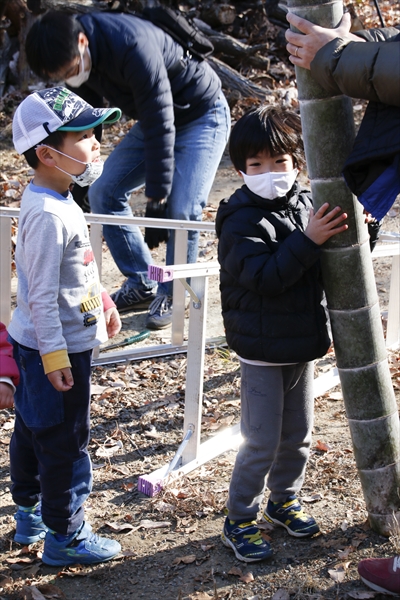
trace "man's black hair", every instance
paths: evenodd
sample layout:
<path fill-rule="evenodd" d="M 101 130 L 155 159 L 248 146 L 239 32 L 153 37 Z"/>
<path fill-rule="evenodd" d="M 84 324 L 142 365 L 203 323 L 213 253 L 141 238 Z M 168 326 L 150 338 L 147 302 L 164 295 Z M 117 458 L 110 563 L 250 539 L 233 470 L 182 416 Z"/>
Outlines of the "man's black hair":
<path fill-rule="evenodd" d="M 71 63 L 73 59 L 79 55 L 78 48 L 78 37 L 79 33 L 84 31 L 79 21 L 71 14 L 60 11 L 51 10 L 47 12 L 35 21 L 28 33 L 25 46 L 28 63 L 33 72 L 41 78 L 47 80 L 50 75 L 56 74 L 62 69 Z"/>
<path fill-rule="evenodd" d="M 265 151 L 271 156 L 282 154 L 291 154 L 294 159 L 295 167 L 301 169 L 304 164 L 304 150 L 301 132 L 301 123 L 300 118 L 295 112 L 279 107 L 262 106 L 251 110 L 243 115 L 234 126 L 230 135 L 229 150 L 231 160 L 235 168 L 239 171 L 246 172 L 246 159 L 255 157 L 259 153 Z"/>
<path fill-rule="evenodd" d="M 57 130 L 41 141 L 38 145 L 44 144 L 52 147 L 58 149 L 63 145 L 65 138 L 69 132 Z M 36 153 L 36 146 L 29 149 L 23 153 L 26 160 L 29 166 L 33 169 L 37 169 L 40 161 Z"/>

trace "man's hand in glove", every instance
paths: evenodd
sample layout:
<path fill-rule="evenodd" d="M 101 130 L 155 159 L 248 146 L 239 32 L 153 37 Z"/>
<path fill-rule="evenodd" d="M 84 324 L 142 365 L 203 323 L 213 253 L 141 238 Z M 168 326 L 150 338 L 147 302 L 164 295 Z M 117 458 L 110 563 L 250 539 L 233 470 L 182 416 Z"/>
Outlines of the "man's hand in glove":
<path fill-rule="evenodd" d="M 146 227 L 144 239 L 150 250 L 158 247 L 160 243 L 169 241 L 169 229 L 151 228 Z M 167 206 L 167 202 L 165 198 L 160 200 L 148 199 L 146 208 L 145 217 L 154 218 L 166 218 Z"/>

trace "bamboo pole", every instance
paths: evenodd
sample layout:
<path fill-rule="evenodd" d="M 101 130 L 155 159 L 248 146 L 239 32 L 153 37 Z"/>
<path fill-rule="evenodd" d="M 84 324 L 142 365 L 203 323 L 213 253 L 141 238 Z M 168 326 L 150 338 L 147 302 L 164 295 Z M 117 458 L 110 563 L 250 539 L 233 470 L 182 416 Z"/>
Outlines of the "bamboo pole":
<path fill-rule="evenodd" d="M 322 269 L 332 329 L 335 353 L 358 472 L 361 482 L 370 526 L 381 535 L 390 535 L 393 531 L 393 518 L 400 520 L 400 464 L 399 419 L 387 358 L 367 230 L 361 205 L 347 187 L 341 174 L 343 164 L 351 150 L 354 139 L 354 125 L 351 99 L 342 95 L 331 97 L 312 78 L 309 70 L 296 67 L 296 72 L 307 165 L 316 210 L 326 201 L 332 208 L 338 204 L 348 215 L 349 230 L 331 238 L 322 248 Z M 329 28 L 337 26 L 343 14 L 342 0 L 288 0 L 288 10 L 314 23 Z"/>

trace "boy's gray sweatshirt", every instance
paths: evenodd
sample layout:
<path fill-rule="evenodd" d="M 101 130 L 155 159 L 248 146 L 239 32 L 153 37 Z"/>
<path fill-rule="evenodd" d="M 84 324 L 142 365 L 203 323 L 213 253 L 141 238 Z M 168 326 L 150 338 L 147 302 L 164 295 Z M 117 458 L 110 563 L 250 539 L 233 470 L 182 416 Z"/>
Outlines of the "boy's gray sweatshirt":
<path fill-rule="evenodd" d="M 17 306 L 13 314 L 8 330 L 12 338 L 22 345 L 38 350 L 42 356 L 62 350 L 72 353 L 82 352 L 93 348 L 107 339 L 99 276 L 89 238 L 88 228 L 81 209 L 74 201 L 70 193 L 66 198 L 54 191 L 29 183 L 22 198 L 15 258 L 18 277 Z"/>

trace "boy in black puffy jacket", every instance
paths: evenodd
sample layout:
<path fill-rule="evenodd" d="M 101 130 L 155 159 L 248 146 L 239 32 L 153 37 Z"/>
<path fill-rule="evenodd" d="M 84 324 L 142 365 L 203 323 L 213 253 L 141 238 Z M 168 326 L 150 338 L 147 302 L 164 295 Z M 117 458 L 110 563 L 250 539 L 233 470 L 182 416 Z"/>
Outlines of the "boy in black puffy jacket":
<path fill-rule="evenodd" d="M 218 256 L 221 266 L 220 283 L 222 310 L 228 345 L 239 355 L 241 368 L 241 432 L 244 439 L 237 456 L 231 480 L 227 504 L 228 512 L 222 535 L 223 543 L 232 548 L 238 559 L 247 562 L 262 560 L 272 554 L 270 546 L 261 536 L 256 520 L 264 494 L 267 474 L 270 496 L 263 518 L 286 528 L 289 534 L 298 537 L 310 536 L 320 531 L 314 519 L 304 513 L 296 496 L 302 485 L 310 447 L 313 418 L 313 360 L 324 355 L 331 344 L 327 330 L 319 263 L 320 246 L 331 237 L 347 229 L 346 216 L 338 206 L 330 210 L 327 202 L 314 214 L 310 192 L 299 185 L 296 180 L 303 158 L 300 119 L 295 113 L 280 108 L 260 107 L 244 115 L 233 128 L 229 145 L 231 160 L 244 179 L 244 185 L 229 198 L 220 203 L 216 223 L 219 241 Z"/>

